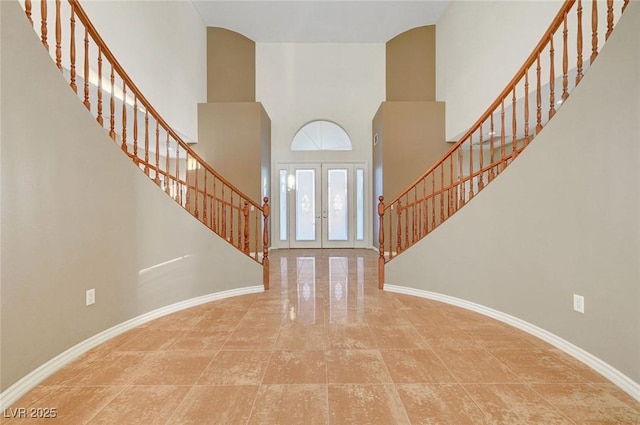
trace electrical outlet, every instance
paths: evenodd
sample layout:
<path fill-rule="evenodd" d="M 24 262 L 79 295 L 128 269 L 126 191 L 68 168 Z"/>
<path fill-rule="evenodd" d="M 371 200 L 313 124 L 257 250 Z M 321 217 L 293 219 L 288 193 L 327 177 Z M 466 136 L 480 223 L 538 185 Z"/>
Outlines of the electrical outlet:
<path fill-rule="evenodd" d="M 573 297 L 573 305 L 574 311 L 581 313 L 584 313 L 584 297 L 580 295 L 574 294 Z"/>
<path fill-rule="evenodd" d="M 95 289 L 90 289 L 86 291 L 86 307 L 95 303 Z"/>

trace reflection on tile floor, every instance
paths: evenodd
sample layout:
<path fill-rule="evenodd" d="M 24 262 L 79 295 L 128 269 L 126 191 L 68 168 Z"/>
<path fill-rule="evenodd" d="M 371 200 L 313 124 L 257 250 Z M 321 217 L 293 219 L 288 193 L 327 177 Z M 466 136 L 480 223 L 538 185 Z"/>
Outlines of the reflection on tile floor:
<path fill-rule="evenodd" d="M 369 250 L 284 250 L 271 253 L 271 291 L 204 304 L 142 325 L 91 350 L 29 392 L 12 407 L 57 408 L 57 418 L 40 422 L 68 424 L 395 424 L 627 424 L 640 425 L 640 404 L 595 372 L 542 341 L 485 316 L 433 301 L 377 290 L 377 256 Z M 11 425 L 32 423 L 30 419 L 2 419 Z"/>

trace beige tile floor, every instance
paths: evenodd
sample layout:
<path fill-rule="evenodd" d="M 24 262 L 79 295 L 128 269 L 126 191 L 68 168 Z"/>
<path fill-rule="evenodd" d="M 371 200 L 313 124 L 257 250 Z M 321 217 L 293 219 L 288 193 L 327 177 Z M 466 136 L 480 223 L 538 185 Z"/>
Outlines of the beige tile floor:
<path fill-rule="evenodd" d="M 640 404 L 592 370 L 540 340 L 487 317 L 438 302 L 379 291 L 376 284 L 376 256 L 367 250 L 290 250 L 271 253 L 271 291 L 209 303 L 155 320 L 106 342 L 53 375 L 18 401 L 13 407 L 57 408 L 57 417 L 41 423 L 84 424 L 400 424 L 631 424 L 640 425 Z M 4 423 L 15 425 L 32 423 L 27 419 L 5 419 Z"/>

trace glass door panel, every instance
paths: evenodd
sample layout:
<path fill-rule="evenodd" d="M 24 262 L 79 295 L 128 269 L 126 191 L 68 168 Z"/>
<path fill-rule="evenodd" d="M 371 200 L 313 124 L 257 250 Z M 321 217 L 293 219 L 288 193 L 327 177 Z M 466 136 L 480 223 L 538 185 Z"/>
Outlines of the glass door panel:
<path fill-rule="evenodd" d="M 345 241 L 349 239 L 349 211 L 348 176 L 347 169 L 331 169 L 327 171 L 327 190 L 328 194 L 327 199 L 327 207 L 328 211 L 327 216 L 328 233 L 327 238 L 330 241 Z"/>
<path fill-rule="evenodd" d="M 295 174 L 297 183 L 295 192 L 296 218 L 296 241 L 311 241 L 316 239 L 315 232 L 316 227 L 315 214 L 316 203 L 315 194 L 315 170 L 312 169 L 308 170 L 296 170 Z"/>
<path fill-rule="evenodd" d="M 322 217 L 323 221 L 322 238 L 322 246 L 329 248 L 353 248 L 355 231 L 355 203 L 353 175 L 353 164 L 322 164 Z"/>
<path fill-rule="evenodd" d="M 295 248 L 321 248 L 320 230 L 321 228 L 320 205 L 320 178 L 321 176 L 319 164 L 299 165 L 293 164 L 289 173 L 294 177 L 291 185 L 292 187 L 292 218 L 290 225 L 292 229 L 290 233 L 292 237 L 290 241 L 290 247 Z"/>

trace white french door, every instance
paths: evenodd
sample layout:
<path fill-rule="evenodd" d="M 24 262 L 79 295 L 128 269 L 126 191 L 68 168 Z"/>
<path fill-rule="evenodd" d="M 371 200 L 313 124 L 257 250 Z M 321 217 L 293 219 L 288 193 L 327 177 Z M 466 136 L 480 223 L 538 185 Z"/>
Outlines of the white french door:
<path fill-rule="evenodd" d="M 288 178 L 289 186 L 289 209 L 288 214 L 289 218 L 289 247 L 294 248 L 321 248 L 322 205 L 321 198 L 321 164 L 291 164 L 290 174 Z"/>
<path fill-rule="evenodd" d="M 360 243 L 364 243 L 364 164 L 352 163 L 292 163 L 279 167 L 280 175 L 280 241 L 288 240 L 289 248 L 352 248 Z"/>

